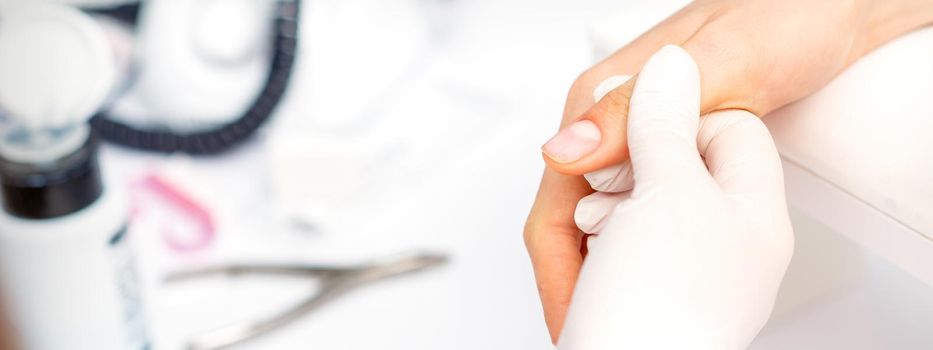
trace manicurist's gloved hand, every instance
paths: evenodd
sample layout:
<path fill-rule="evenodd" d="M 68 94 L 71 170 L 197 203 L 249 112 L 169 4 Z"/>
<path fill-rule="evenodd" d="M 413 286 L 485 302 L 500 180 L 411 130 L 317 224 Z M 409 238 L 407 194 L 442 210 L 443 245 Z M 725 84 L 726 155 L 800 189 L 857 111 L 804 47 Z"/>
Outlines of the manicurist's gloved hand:
<path fill-rule="evenodd" d="M 628 140 L 633 188 L 616 193 L 598 192 L 581 200 L 576 210 L 576 221 L 582 231 L 597 234 L 588 240 L 588 249 L 559 342 L 560 350 L 638 349 L 744 349 L 768 320 L 777 291 L 793 251 L 793 236 L 784 198 L 782 172 L 778 154 L 764 124 L 753 114 L 739 110 L 721 111 L 699 119 L 700 80 L 696 65 L 688 53 L 675 46 L 666 46 L 647 62 L 632 93 L 628 121 Z M 612 178 L 602 178 L 601 183 L 620 183 Z"/>
<path fill-rule="evenodd" d="M 703 114 L 726 109 L 743 109 L 760 116 L 814 92 L 859 58 L 882 44 L 911 30 L 933 23 L 933 0 L 696 0 L 583 73 L 574 83 L 568 95 L 559 133 L 542 147 L 547 164 L 534 205 L 525 226 L 524 237 L 533 265 L 548 328 L 554 341 L 560 332 L 584 255 L 581 251 L 584 234 L 573 224 L 574 209 L 578 201 L 594 191 L 581 175 L 615 166 L 592 176 L 603 179 L 628 171 L 629 146 L 626 133 L 629 99 L 637 77 L 614 89 L 601 99 L 593 100 L 594 88 L 610 76 L 638 74 L 647 58 L 666 44 L 676 44 L 684 48 L 696 61 L 702 77 L 700 108 Z M 606 188 L 617 190 L 626 183 L 594 182 L 597 191 Z"/>

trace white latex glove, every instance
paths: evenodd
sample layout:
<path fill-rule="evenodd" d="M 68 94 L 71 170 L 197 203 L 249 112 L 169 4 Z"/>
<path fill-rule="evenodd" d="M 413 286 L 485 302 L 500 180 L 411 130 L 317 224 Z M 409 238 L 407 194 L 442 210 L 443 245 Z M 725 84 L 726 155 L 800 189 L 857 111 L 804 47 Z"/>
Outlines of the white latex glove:
<path fill-rule="evenodd" d="M 786 208 L 780 159 L 767 129 L 755 115 L 739 110 L 712 113 L 699 121 L 700 76 L 692 58 L 677 46 L 667 46 L 654 55 L 641 70 L 631 101 L 627 125 L 631 163 L 586 176 L 596 188 L 618 193 L 598 192 L 580 201 L 575 216 L 579 227 L 587 233 L 599 233 L 588 240 L 588 250 L 558 347 L 563 350 L 635 349 L 741 349 L 748 346 L 769 317 L 780 284 L 793 251 L 793 234 Z"/>

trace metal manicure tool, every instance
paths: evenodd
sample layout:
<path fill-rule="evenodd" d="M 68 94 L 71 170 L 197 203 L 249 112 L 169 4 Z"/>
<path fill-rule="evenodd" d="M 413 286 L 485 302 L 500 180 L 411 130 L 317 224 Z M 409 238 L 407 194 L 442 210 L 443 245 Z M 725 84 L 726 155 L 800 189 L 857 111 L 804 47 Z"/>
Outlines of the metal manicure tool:
<path fill-rule="evenodd" d="M 267 333 L 282 327 L 329 302 L 333 299 L 365 284 L 424 270 L 441 265 L 447 261 L 446 256 L 437 254 L 415 254 L 388 260 L 382 260 L 351 267 L 296 265 L 265 265 L 251 264 L 219 266 L 180 272 L 169 275 L 166 281 L 173 282 L 219 276 L 274 275 L 287 277 L 311 278 L 320 280 L 320 287 L 318 291 L 285 311 L 267 318 L 228 325 L 199 334 L 190 339 L 187 348 L 191 350 L 212 350 L 226 348 Z"/>

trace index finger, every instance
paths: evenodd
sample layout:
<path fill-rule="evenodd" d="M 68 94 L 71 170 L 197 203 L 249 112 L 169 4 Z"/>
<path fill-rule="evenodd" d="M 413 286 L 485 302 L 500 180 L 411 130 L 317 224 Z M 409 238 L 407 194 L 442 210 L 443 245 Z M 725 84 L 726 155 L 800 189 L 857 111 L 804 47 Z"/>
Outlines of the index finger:
<path fill-rule="evenodd" d="M 552 341 L 556 342 L 557 338 L 560 333 L 582 263 L 583 259 L 581 248 L 583 232 L 578 229 L 573 219 L 576 206 L 579 199 L 592 192 L 587 183 L 582 177 L 561 174 L 547 168 L 543 176 L 537 197 L 527 220 L 524 233 L 525 244 L 532 262 L 546 322 Z"/>

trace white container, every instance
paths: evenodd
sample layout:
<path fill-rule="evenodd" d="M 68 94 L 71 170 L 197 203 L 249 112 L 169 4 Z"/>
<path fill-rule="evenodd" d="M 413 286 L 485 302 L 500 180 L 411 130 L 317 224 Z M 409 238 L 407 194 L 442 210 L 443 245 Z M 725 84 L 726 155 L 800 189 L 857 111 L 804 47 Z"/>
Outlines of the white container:
<path fill-rule="evenodd" d="M 97 163 L 97 147 L 86 121 L 102 105 L 112 89 L 117 65 L 107 37 L 91 18 L 74 8 L 43 2 L 5 2 L 0 0 L 0 87 L 0 108 L 10 122 L 0 133 L 0 189 L 3 208 L 0 212 L 0 295 L 21 349 L 33 350 L 136 350 L 148 348 L 132 257 L 126 235 L 128 212 L 118 186 L 103 186 Z"/>
<path fill-rule="evenodd" d="M 3 182 L 4 209 L 0 214 L 0 292 L 22 348 L 30 350 L 136 350 L 148 348 L 143 315 L 127 231 L 128 206 L 117 186 L 107 186 L 103 191 L 96 163 L 96 152 L 93 140 L 65 159 L 78 155 L 78 160 L 43 164 L 40 168 L 51 166 L 49 171 L 27 172 L 39 182 L 48 181 L 48 186 L 25 187 L 23 172 L 11 171 L 11 167 L 33 167 L 29 165 L 0 161 L 0 172 Z M 41 179 L 47 173 L 53 176 Z"/>

